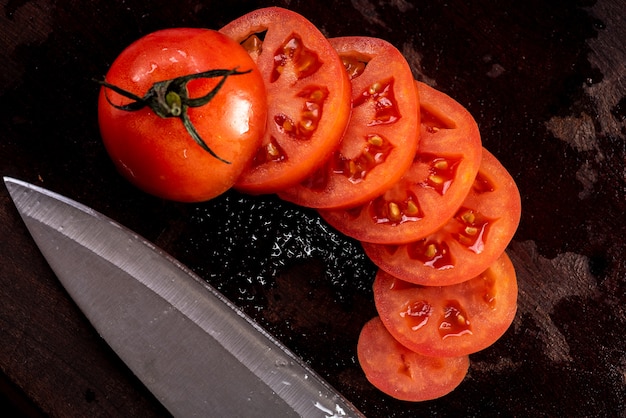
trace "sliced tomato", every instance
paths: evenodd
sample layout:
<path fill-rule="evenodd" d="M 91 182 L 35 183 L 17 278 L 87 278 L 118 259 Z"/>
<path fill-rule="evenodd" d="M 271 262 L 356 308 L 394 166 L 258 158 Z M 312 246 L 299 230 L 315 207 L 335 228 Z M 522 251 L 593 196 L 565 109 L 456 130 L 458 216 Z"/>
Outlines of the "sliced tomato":
<path fill-rule="evenodd" d="M 396 340 L 408 348 L 423 355 L 440 357 L 469 355 L 491 345 L 504 334 L 514 319 L 516 311 L 518 290 L 515 269 L 505 252 L 494 264 L 481 274 L 465 282 L 448 286 L 420 286 L 403 281 L 379 269 L 374 283 L 374 294 L 376 306 L 383 323 Z"/>
<path fill-rule="evenodd" d="M 348 123 L 350 112 L 350 82 L 342 62 L 338 55 L 324 35 L 309 21 L 298 13 L 276 7 L 270 7 L 253 11 L 227 24 L 220 31 L 240 43 L 249 53 L 263 76 L 268 96 L 268 115 L 266 132 L 261 145 L 247 170 L 242 175 L 235 186 L 238 190 L 256 194 L 277 192 L 301 182 L 319 167 L 337 147 Z"/>
<path fill-rule="evenodd" d="M 489 267 L 505 249 L 511 240 L 519 224 L 521 213 L 521 201 L 519 192 L 513 178 L 497 159 L 484 148 L 481 166 L 468 195 L 454 216 L 440 229 L 424 238 L 407 244 L 393 245 L 362 243 L 364 250 L 374 263 L 391 274 L 403 280 L 418 284 L 439 286 L 460 283 L 477 275 Z"/>
<path fill-rule="evenodd" d="M 407 348 L 394 339 L 385 327 L 379 317 L 375 317 L 365 324 L 360 334 L 357 347 L 358 360 L 368 380 L 379 390 L 397 399 L 408 401 L 423 401 L 435 399 L 450 393 L 463 381 L 469 368 L 469 356 L 441 358 L 420 355 Z"/>
<path fill-rule="evenodd" d="M 420 141 L 413 163 L 401 179 L 380 196 L 354 208 L 319 210 L 320 215 L 332 226 L 344 234 L 365 242 L 396 244 L 411 242 L 422 238 L 442 227 L 457 211 L 470 190 L 480 165 L 482 148 L 479 130 L 471 114 L 461 105 L 450 97 L 420 82 L 416 82 L 420 99 Z"/>
<path fill-rule="evenodd" d="M 339 147 L 322 167 L 300 184 L 279 193 L 281 198 L 303 206 L 318 208 L 352 207 L 375 198 L 398 181 L 411 164 L 418 144 L 419 134 L 419 101 L 411 69 L 400 51 L 388 42 L 378 38 L 362 37 L 343 37 L 329 40 L 339 54 L 349 74 L 352 85 L 352 108 L 350 121 Z"/>

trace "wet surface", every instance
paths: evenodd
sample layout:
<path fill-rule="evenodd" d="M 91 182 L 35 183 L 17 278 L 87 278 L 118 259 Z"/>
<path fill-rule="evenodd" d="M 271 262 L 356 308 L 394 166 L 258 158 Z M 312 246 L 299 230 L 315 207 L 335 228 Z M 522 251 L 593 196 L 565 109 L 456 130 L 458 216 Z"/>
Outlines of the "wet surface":
<path fill-rule="evenodd" d="M 398 402 L 380 393 L 368 384 L 356 363 L 355 344 L 361 326 L 375 314 L 371 293 L 374 269 L 356 243 L 331 230 L 314 212 L 295 207 L 272 196 L 252 197 L 230 192 L 210 202 L 194 205 L 165 202 L 138 192 L 115 172 L 99 139 L 96 116 L 97 85 L 90 80 L 101 77 L 117 54 L 129 43 L 148 32 L 167 27 L 186 26 L 218 28 L 239 15 L 270 2 L 233 1 L 227 6 L 189 0 L 180 2 L 12 1 L 0 1 L 0 96 L 5 108 L 0 117 L 0 173 L 42 185 L 89 205 L 154 241 L 218 288 L 315 368 L 368 416 L 586 416 L 626 417 L 626 245 L 625 238 L 626 88 L 626 7 L 619 0 L 542 2 L 386 1 L 332 1 L 323 4 L 301 1 L 273 2 L 304 14 L 328 36 L 359 35 L 378 36 L 395 44 L 406 56 L 417 78 L 453 96 L 470 110 L 479 124 L 484 145 L 504 163 L 519 185 L 523 207 L 522 222 L 508 251 L 517 269 L 520 290 L 518 314 L 510 330 L 492 347 L 473 356 L 469 375 L 457 390 L 441 400 L 417 404 Z M 2 397 L 22 411 L 55 416 L 158 416 L 166 413 L 89 326 L 42 259 L 18 217 L 6 191 L 0 191 L 0 364 Z"/>

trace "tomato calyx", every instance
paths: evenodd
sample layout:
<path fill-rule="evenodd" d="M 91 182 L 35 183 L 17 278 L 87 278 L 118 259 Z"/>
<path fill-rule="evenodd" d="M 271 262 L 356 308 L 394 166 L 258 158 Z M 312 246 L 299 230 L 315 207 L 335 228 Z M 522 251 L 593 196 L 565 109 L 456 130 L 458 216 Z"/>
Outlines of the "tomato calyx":
<path fill-rule="evenodd" d="M 198 145 L 215 158 L 227 164 L 231 163 L 218 156 L 203 140 L 193 125 L 187 113 L 187 109 L 204 106 L 212 100 L 224 84 L 229 76 L 247 74 L 253 70 L 239 71 L 235 68 L 231 69 L 215 69 L 178 77 L 171 79 L 155 82 L 143 97 L 137 95 L 105 81 L 96 81 L 101 85 L 133 101 L 125 105 L 114 104 L 105 92 L 105 96 L 108 103 L 117 109 L 130 112 L 139 110 L 149 106 L 159 117 L 166 118 L 175 117 L 181 120 L 186 130 Z M 203 78 L 218 78 L 222 79 L 206 95 L 192 99 L 188 94 L 187 85 L 191 80 Z"/>

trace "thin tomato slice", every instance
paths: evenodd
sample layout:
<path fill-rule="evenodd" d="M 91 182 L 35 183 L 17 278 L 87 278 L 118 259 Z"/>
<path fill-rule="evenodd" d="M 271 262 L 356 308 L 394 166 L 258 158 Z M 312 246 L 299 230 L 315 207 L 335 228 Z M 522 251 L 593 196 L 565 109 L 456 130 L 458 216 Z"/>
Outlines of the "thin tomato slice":
<path fill-rule="evenodd" d="M 357 347 L 358 359 L 367 379 L 377 388 L 388 395 L 400 400 L 411 401 L 424 401 L 439 398 L 451 392 L 463 381 L 469 368 L 469 360 L 468 356 L 442 358 L 423 356 L 408 349 L 395 340 L 385 327 L 378 316 L 365 324 L 361 331 Z"/>
<path fill-rule="evenodd" d="M 379 271 L 374 282 L 374 296 L 377 309 L 384 324 L 394 338 L 409 349 L 424 355 L 439 357 L 470 355 L 491 345 L 504 334 L 514 319 L 516 311 L 518 290 L 515 269 L 506 253 L 503 253 L 494 264 L 481 274 L 465 282 L 448 286 L 422 286 L 409 283 L 394 277 L 382 270 Z"/>
<path fill-rule="evenodd" d="M 480 135 L 477 125 L 470 113 L 452 98 L 420 82 L 416 82 L 420 99 L 420 142 L 412 164 L 402 178 L 383 194 L 361 205 L 346 209 L 322 209 L 318 212 L 330 225 L 345 234 L 361 241 L 383 244 L 399 244 L 411 242 L 425 237 L 440 228 L 455 214 L 470 190 L 480 165 L 482 150 Z"/>
<path fill-rule="evenodd" d="M 352 85 L 352 108 L 350 121 L 339 147 L 323 166 L 299 185 L 279 193 L 281 198 L 303 206 L 318 208 L 352 207 L 375 198 L 397 182 L 412 163 L 419 139 L 419 101 L 411 69 L 400 51 L 388 42 L 378 38 L 362 37 L 343 37 L 329 40 L 341 58 L 349 74 Z"/>
<path fill-rule="evenodd" d="M 273 193 L 295 185 L 307 177 L 323 163 L 337 147 L 348 123 L 350 112 L 350 83 L 341 59 L 321 32 L 309 21 L 298 13 L 276 7 L 270 7 L 253 11 L 227 24 L 220 31 L 243 45 L 256 63 L 264 79 L 268 97 L 268 115 L 266 131 L 262 143 L 249 167 L 235 184 L 236 189 L 254 194 Z"/>
<path fill-rule="evenodd" d="M 442 228 L 422 239 L 404 245 L 391 245 L 362 243 L 364 250 L 374 263 L 391 274 L 403 280 L 418 284 L 438 286 L 460 283 L 477 275 L 489 267 L 505 249 L 513 237 L 519 223 L 521 214 L 521 198 L 513 178 L 497 159 L 484 148 L 481 166 L 468 195 L 456 213 Z"/>

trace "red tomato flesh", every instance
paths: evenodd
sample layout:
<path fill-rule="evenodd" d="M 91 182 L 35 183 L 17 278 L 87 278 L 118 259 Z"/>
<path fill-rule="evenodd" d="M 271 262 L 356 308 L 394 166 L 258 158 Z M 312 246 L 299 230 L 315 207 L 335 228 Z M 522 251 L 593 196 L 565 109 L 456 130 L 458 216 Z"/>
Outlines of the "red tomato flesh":
<path fill-rule="evenodd" d="M 244 46 L 255 61 L 263 77 L 268 96 L 267 130 L 251 164 L 234 186 L 241 191 L 256 194 L 278 192 L 299 183 L 320 167 L 338 145 L 349 120 L 350 110 L 350 82 L 339 56 L 322 33 L 309 21 L 297 13 L 277 7 L 269 7 L 251 12 L 227 24 L 220 31 Z"/>
<path fill-rule="evenodd" d="M 419 101 L 410 67 L 403 55 L 392 44 L 377 38 L 359 37 L 330 38 L 331 44 L 338 53 L 349 73 L 352 85 L 352 102 L 351 119 L 339 147 L 322 167 L 300 184 L 279 193 L 281 198 L 303 206 L 318 208 L 352 207 L 375 198 L 398 181 L 412 163 L 419 139 Z"/>
<path fill-rule="evenodd" d="M 409 349 L 426 356 L 451 357 L 466 355 L 479 351 L 491 345 L 504 334 L 514 319 L 516 311 L 518 290 L 515 269 L 506 253 L 502 253 L 495 263 L 484 272 L 474 278 L 459 284 L 447 286 L 420 286 L 403 281 L 379 269 L 374 283 L 374 296 L 377 309 L 384 324 L 394 338 Z"/>
<path fill-rule="evenodd" d="M 479 130 L 471 114 L 457 102 L 448 96 L 420 82 L 416 82 L 418 88 L 420 104 L 420 142 L 412 164 L 402 178 L 381 195 L 361 205 L 346 209 L 323 209 L 318 212 L 329 224 L 341 232 L 360 241 L 384 244 L 402 244 L 420 239 L 439 229 L 455 214 L 470 190 L 479 168 L 482 150 Z"/>
<path fill-rule="evenodd" d="M 484 148 L 481 166 L 471 189 L 461 206 L 453 217 L 442 228 L 422 239 L 402 245 L 391 245 L 362 243 L 365 252 L 374 263 L 391 274 L 403 280 L 422 285 L 443 286 L 462 282 L 477 275 L 486 269 L 500 256 L 512 239 L 519 223 L 521 214 L 521 200 L 517 186 L 509 173 L 495 157 Z"/>
<path fill-rule="evenodd" d="M 159 31 L 141 38 L 124 50 L 111 66 L 106 76 L 107 82 L 141 97 L 157 82 L 216 69 L 232 69 L 236 67 L 241 71 L 251 70 L 246 74 L 229 76 L 212 100 L 201 107 L 188 107 L 189 118 L 199 135 L 213 152 L 231 164 L 220 161 L 196 143 L 179 118 L 157 116 L 149 106 L 133 111 L 120 110 L 112 105 L 126 106 L 132 101 L 107 87 L 101 87 L 98 105 L 99 125 L 104 144 L 118 170 L 131 182 L 146 192 L 163 198 L 180 201 L 204 201 L 216 196 L 232 187 L 256 151 L 265 130 L 267 104 L 264 84 L 255 64 L 243 48 L 226 36 L 212 30 L 180 28 Z M 202 97 L 217 85 L 219 78 L 201 78 L 190 81 L 186 86 L 190 98 Z"/>
<path fill-rule="evenodd" d="M 453 391 L 464 379 L 469 368 L 469 360 L 467 356 L 441 358 L 425 356 L 412 351 L 395 340 L 382 323 L 380 318 L 376 317 L 366 323 L 360 334 L 357 347 L 358 360 L 368 380 L 379 390 L 394 398 L 406 401 L 424 401 L 439 398 Z"/>

